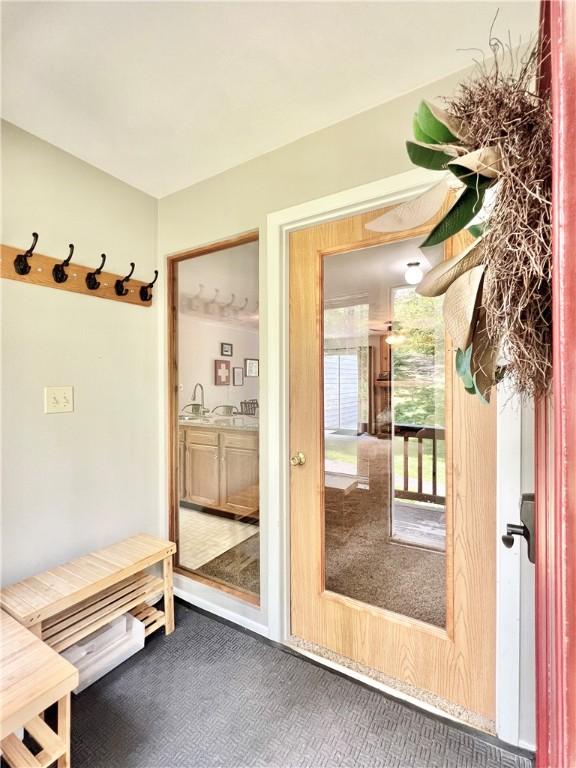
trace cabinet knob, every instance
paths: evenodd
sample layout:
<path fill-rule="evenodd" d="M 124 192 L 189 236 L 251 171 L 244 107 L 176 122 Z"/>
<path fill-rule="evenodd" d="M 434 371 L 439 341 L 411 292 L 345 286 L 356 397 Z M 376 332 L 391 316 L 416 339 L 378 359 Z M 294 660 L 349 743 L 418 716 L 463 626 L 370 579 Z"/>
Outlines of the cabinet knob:
<path fill-rule="evenodd" d="M 304 465 L 306 462 L 306 458 L 304 452 L 299 451 L 292 456 L 291 455 L 290 462 L 292 466 Z"/>

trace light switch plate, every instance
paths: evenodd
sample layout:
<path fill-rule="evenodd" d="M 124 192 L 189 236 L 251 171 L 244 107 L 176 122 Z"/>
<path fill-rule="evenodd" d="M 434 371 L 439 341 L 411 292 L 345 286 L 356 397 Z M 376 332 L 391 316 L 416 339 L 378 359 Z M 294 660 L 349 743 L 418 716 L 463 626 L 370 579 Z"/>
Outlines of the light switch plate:
<path fill-rule="evenodd" d="M 44 411 L 46 414 L 53 413 L 60 413 L 73 412 L 74 408 L 73 397 L 73 386 L 49 386 L 44 388 Z"/>

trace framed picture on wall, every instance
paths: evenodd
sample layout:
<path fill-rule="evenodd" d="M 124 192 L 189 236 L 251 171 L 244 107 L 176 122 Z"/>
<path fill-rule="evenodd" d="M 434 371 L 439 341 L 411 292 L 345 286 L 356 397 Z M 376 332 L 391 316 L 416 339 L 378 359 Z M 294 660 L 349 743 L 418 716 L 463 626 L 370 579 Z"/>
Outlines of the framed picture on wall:
<path fill-rule="evenodd" d="M 233 345 L 230 343 L 221 343 L 221 356 L 228 357 L 232 357 L 233 355 Z"/>
<path fill-rule="evenodd" d="M 244 371 L 242 367 L 233 367 L 233 386 L 243 386 L 244 382 Z"/>
<path fill-rule="evenodd" d="M 214 384 L 220 386 L 226 385 L 230 385 L 230 361 L 226 360 L 215 360 L 214 367 Z"/>
<path fill-rule="evenodd" d="M 245 364 L 244 368 L 246 377 L 259 377 L 259 360 L 255 359 L 247 358 L 245 360 Z"/>

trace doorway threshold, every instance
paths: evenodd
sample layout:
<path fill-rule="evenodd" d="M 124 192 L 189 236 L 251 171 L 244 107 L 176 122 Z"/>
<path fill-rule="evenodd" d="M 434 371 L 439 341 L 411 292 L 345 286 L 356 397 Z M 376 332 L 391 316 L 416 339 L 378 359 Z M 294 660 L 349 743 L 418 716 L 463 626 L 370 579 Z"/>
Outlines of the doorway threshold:
<path fill-rule="evenodd" d="M 478 730 L 496 737 L 496 722 L 470 711 L 461 706 L 448 701 L 435 694 L 389 677 L 375 669 L 368 667 L 313 643 L 291 635 L 285 642 L 288 647 L 316 662 L 384 693 L 435 715 Z"/>

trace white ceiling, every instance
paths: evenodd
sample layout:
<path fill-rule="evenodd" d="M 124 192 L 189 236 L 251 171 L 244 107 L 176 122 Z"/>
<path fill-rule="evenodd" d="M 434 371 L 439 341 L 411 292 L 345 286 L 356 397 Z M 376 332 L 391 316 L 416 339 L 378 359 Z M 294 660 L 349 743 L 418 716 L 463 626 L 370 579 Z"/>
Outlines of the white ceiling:
<path fill-rule="evenodd" d="M 387 301 L 386 297 L 392 287 L 406 285 L 404 276 L 408 263 L 417 262 L 425 273 L 443 258 L 443 245 L 424 249 L 418 248 L 424 238 L 420 237 L 381 246 L 375 246 L 359 250 L 327 256 L 324 260 L 324 286 L 325 300 L 334 304 L 346 306 L 353 304 L 355 297 L 364 296 L 376 309 L 379 304 Z"/>
<path fill-rule="evenodd" d="M 474 54 L 463 49 L 487 47 L 488 29 L 499 7 L 495 33 L 526 41 L 537 26 L 538 1 L 518 2 L 465 2 L 2 2 L 3 118 L 159 198 L 467 66 Z"/>

